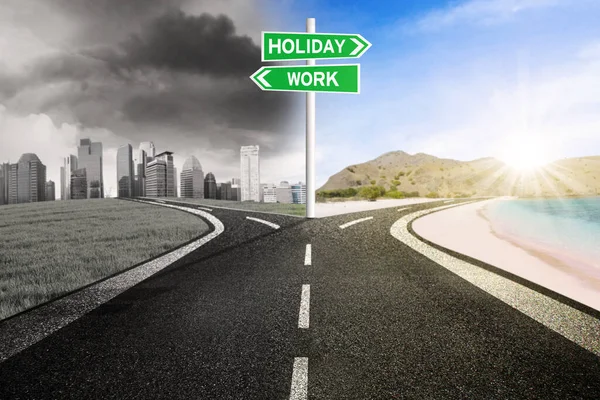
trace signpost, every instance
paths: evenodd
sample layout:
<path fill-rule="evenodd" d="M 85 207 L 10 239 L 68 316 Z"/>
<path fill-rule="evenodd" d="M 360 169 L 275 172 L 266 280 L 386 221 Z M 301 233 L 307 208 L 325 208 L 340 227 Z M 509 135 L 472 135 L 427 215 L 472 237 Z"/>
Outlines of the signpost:
<path fill-rule="evenodd" d="M 315 147 L 315 92 L 360 94 L 360 64 L 333 65 L 315 65 L 315 60 L 322 59 L 359 58 L 371 47 L 371 43 L 358 34 L 315 33 L 315 18 L 307 18 L 306 26 L 307 32 L 262 32 L 262 61 L 283 61 L 306 60 L 306 66 L 266 66 L 261 68 L 250 77 L 257 86 L 266 91 L 277 91 L 306 92 L 306 217 L 315 218 L 315 163 L 314 159 Z"/>
<path fill-rule="evenodd" d="M 360 91 L 360 64 L 347 64 L 345 65 L 293 66 L 270 66 L 262 67 L 250 77 L 262 90 L 269 91 L 296 91 L 307 92 L 305 91 L 332 93 L 351 93 L 358 94 Z"/>

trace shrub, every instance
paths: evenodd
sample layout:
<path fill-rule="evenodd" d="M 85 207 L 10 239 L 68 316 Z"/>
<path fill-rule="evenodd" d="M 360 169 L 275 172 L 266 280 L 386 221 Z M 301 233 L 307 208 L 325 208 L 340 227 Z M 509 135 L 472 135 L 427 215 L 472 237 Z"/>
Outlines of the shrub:
<path fill-rule="evenodd" d="M 397 187 L 396 185 L 391 185 L 390 188 L 389 192 L 390 191 L 397 191 Z"/>
<path fill-rule="evenodd" d="M 425 197 L 430 198 L 438 198 L 440 197 L 437 192 L 432 192 L 428 193 Z"/>
<path fill-rule="evenodd" d="M 348 167 L 346 168 L 349 172 L 354 173 L 355 171 L 352 167 Z"/>
<path fill-rule="evenodd" d="M 397 186 L 401 184 L 402 183 L 398 180 L 394 180 L 393 179 L 392 184 Z"/>
<path fill-rule="evenodd" d="M 397 199 L 405 198 L 406 197 L 404 193 L 405 192 L 397 191 L 389 191 L 386 193 L 386 197 Z"/>
<path fill-rule="evenodd" d="M 405 172 L 402 171 L 398 173 L 399 178 L 401 176 L 405 176 Z"/>
<path fill-rule="evenodd" d="M 376 186 L 368 186 L 361 189 L 359 193 L 360 196 L 369 200 L 376 200 L 381 194 L 380 188 Z"/>
<path fill-rule="evenodd" d="M 369 182 L 373 185 L 375 185 L 376 181 L 377 180 L 372 180 Z"/>

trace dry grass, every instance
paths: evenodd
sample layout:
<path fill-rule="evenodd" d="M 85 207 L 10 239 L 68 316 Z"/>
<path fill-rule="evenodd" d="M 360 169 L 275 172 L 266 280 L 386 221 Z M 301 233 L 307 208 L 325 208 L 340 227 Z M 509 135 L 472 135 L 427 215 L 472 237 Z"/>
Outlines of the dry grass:
<path fill-rule="evenodd" d="M 111 275 L 173 248 L 202 234 L 209 228 L 203 221 L 193 215 L 172 209 L 113 199 L 99 199 L 76 201 L 62 201 L 0 206 L 0 319 L 4 318 Z"/>
<path fill-rule="evenodd" d="M 183 198 L 174 198 L 161 198 L 164 200 L 169 200 L 193 203 L 194 204 L 204 205 L 208 207 L 213 206 L 218 206 L 242 210 L 277 213 L 282 214 L 302 216 L 306 216 L 306 205 L 302 204 L 265 203 L 245 202 L 226 200 L 205 199 Z"/>

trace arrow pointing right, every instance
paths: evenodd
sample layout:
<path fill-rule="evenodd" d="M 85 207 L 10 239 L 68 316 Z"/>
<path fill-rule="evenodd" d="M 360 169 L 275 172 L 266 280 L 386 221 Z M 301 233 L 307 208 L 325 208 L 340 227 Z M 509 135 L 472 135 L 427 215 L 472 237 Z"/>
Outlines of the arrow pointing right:
<path fill-rule="evenodd" d="M 349 38 L 358 46 L 349 54 L 352 56 L 353 56 L 359 53 L 365 46 L 365 44 L 364 44 L 356 39 L 357 38 Z"/>

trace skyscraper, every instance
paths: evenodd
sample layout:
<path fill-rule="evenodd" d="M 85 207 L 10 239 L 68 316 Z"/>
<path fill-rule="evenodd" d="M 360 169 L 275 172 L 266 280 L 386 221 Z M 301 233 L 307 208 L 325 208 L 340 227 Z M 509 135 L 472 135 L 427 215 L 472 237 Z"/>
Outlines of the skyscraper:
<path fill-rule="evenodd" d="M 140 151 L 144 151 L 146 153 L 147 161 L 146 159 L 146 164 L 152 159 L 156 156 L 155 149 L 153 142 L 141 142 L 139 148 Z M 138 162 L 140 161 L 142 160 L 138 160 Z"/>
<path fill-rule="evenodd" d="M 215 177 L 213 173 L 209 172 L 206 176 L 204 182 L 204 190 L 205 198 L 210 199 L 216 199 L 216 189 L 217 189 Z"/>
<path fill-rule="evenodd" d="M 178 177 L 177 170 L 174 166 L 173 168 L 173 175 L 174 193 L 174 197 L 178 197 Z"/>
<path fill-rule="evenodd" d="M 118 197 L 128 198 L 133 196 L 133 183 L 134 179 L 133 162 L 132 154 L 133 155 L 132 145 L 128 144 L 119 147 L 117 153 L 117 175 L 118 193 Z"/>
<path fill-rule="evenodd" d="M 71 173 L 70 194 L 70 199 L 74 200 L 78 200 L 87 199 L 88 191 L 86 173 L 86 169 L 82 168 L 76 170 Z"/>
<path fill-rule="evenodd" d="M 232 184 L 229 182 L 225 182 L 220 184 L 221 185 L 220 189 L 221 189 L 220 195 L 220 199 L 225 200 L 232 200 Z"/>
<path fill-rule="evenodd" d="M 306 204 L 306 185 L 301 182 L 299 182 L 299 183 L 291 185 L 292 197 L 294 205 L 295 204 Z"/>
<path fill-rule="evenodd" d="M 141 148 L 141 144 L 134 161 L 135 174 L 134 187 L 134 196 L 142 197 L 146 195 L 146 177 L 147 179 L 146 169 L 148 161 L 148 157 L 146 151 Z"/>
<path fill-rule="evenodd" d="M 189 156 L 184 163 L 180 177 L 181 197 L 190 198 L 204 198 L 204 176 L 201 165 L 197 158 L 194 156 Z"/>
<path fill-rule="evenodd" d="M 6 163 L 2 163 L 0 166 L 0 205 L 8 204 L 9 194 L 9 174 L 10 164 Z"/>
<path fill-rule="evenodd" d="M 276 194 L 277 202 L 279 203 L 283 203 L 288 204 L 293 202 L 292 193 L 291 187 L 287 181 L 281 181 L 279 185 L 277 186 L 276 190 Z"/>
<path fill-rule="evenodd" d="M 71 180 L 71 173 L 77 169 L 77 157 L 73 155 L 69 155 L 63 159 L 63 165 L 60 170 L 61 198 L 63 200 L 71 199 L 70 198 L 71 189 L 70 191 Z"/>
<path fill-rule="evenodd" d="M 45 200 L 48 201 L 55 201 L 55 184 L 52 180 L 48 180 L 50 181 L 46 182 L 45 189 Z"/>
<path fill-rule="evenodd" d="M 93 142 L 89 139 L 81 139 L 78 149 L 78 168 L 86 168 L 87 186 L 87 198 L 104 198 L 103 165 L 103 156 L 102 143 L 98 142 Z"/>
<path fill-rule="evenodd" d="M 26 153 L 22 155 L 17 164 L 12 164 L 10 168 L 9 185 L 9 200 L 10 204 L 19 203 L 37 202 L 45 200 L 46 182 L 46 168 L 35 154 L 31 153 Z"/>
<path fill-rule="evenodd" d="M 146 196 L 151 197 L 174 197 L 174 184 L 173 179 L 174 175 L 173 170 L 173 152 L 166 151 L 157 155 L 153 160 L 148 163 L 146 168 L 147 172 L 146 187 Z"/>
<path fill-rule="evenodd" d="M 260 201 L 260 185 L 259 148 L 258 144 L 253 146 L 241 146 L 241 201 L 249 201 L 247 200 L 258 202 Z"/>

